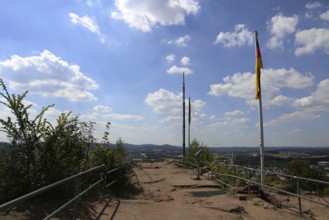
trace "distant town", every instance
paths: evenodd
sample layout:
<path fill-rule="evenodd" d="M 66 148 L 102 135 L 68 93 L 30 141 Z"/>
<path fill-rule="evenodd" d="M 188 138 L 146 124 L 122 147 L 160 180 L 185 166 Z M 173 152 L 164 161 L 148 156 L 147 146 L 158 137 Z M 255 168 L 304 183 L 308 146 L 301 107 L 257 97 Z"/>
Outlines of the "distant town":
<path fill-rule="evenodd" d="M 265 147 L 265 168 L 272 171 L 281 171 L 289 161 L 297 158 L 307 160 L 311 166 L 315 166 L 325 171 L 328 176 L 329 174 L 329 147 L 297 147 L 284 146 L 280 147 Z M 182 147 L 170 145 L 162 145 L 146 144 L 142 145 L 124 144 L 130 160 L 141 161 L 156 161 L 167 157 L 178 158 L 182 158 Z M 228 164 L 233 163 L 238 165 L 259 168 L 259 147 L 209 147 L 210 151 L 215 154 L 219 162 Z"/>

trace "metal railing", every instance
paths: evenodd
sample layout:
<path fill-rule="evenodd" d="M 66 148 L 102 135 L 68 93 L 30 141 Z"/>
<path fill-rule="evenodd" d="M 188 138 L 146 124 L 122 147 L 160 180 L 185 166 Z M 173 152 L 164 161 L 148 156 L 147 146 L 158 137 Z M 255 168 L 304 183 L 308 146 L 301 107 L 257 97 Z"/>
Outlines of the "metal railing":
<path fill-rule="evenodd" d="M 250 194 L 249 189 L 250 191 L 250 184 L 258 185 L 263 189 L 265 188 L 274 191 L 291 196 L 298 198 L 298 204 L 299 216 L 302 217 L 302 203 L 301 205 L 302 200 L 306 200 L 329 208 L 329 202 L 325 201 L 325 202 L 320 201 L 301 194 L 301 182 L 309 182 L 326 185 L 329 187 L 329 182 L 308 178 L 301 177 L 290 175 L 283 173 L 268 171 L 263 171 L 256 169 L 244 166 L 234 165 L 224 165 L 216 164 L 217 168 L 223 167 L 232 168 L 231 172 L 222 173 L 218 172 L 212 170 L 213 165 L 203 161 L 200 161 L 200 164 L 197 164 L 197 160 L 195 158 L 191 158 L 185 157 L 181 162 L 182 166 L 190 165 L 195 168 L 197 168 L 198 176 L 202 170 L 208 173 L 207 177 L 218 182 L 226 187 L 234 187 L 227 182 L 220 178 L 223 177 L 228 177 L 233 178 L 237 180 L 240 180 L 248 185 L 248 194 Z M 252 179 L 251 173 L 260 173 L 262 172 L 265 174 L 283 177 L 290 180 L 294 180 L 296 183 L 296 193 L 291 192 L 271 186 L 266 184 L 262 184 Z M 237 175 L 238 169 L 245 171 L 240 173 L 245 173 L 247 177 Z M 200 169 L 198 168 L 204 166 L 208 168 L 202 168 Z M 236 182 L 235 180 L 235 186 Z"/>
<path fill-rule="evenodd" d="M 95 187 L 96 186 L 103 182 L 105 183 L 105 187 L 108 188 L 119 180 L 120 179 L 116 179 L 110 182 L 111 183 L 106 183 L 107 177 L 110 174 L 115 172 L 123 167 L 124 165 L 115 168 L 111 170 L 106 172 L 106 168 L 104 164 L 89 169 L 85 171 L 80 172 L 76 174 L 51 184 L 43 187 L 27 194 L 15 199 L 0 205 L 0 210 L 4 210 L 12 206 L 17 205 L 29 199 L 49 190 L 54 188 L 67 182 L 78 178 L 89 173 L 95 172 L 101 170 L 102 168 L 105 172 L 105 175 L 101 177 L 98 177 L 97 181 L 89 185 L 87 188 L 80 192 L 76 192 L 76 195 L 71 199 L 67 202 L 58 208 L 50 214 L 44 218 L 44 220 L 49 219 L 59 213 L 74 202 L 75 202 L 85 194 Z"/>

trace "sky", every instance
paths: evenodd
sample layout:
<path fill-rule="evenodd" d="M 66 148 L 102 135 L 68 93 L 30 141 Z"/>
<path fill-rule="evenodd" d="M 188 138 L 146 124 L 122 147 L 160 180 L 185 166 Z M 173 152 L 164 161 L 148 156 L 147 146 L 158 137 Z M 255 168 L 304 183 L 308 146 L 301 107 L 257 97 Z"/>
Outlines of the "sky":
<path fill-rule="evenodd" d="M 110 142 L 114 142 L 120 137 L 128 144 L 165 144 L 182 145 L 182 73 L 185 72 L 186 94 L 186 105 L 190 96 L 192 115 L 190 136 L 210 147 L 259 146 L 259 115 L 258 102 L 255 98 L 255 48 L 254 31 L 257 30 L 264 68 L 261 72 L 265 146 L 329 146 L 329 1 L 281 0 L 135 0 L 1 0 L 0 15 L 0 75 L 11 93 L 18 94 L 29 91 L 24 103 L 31 104 L 30 115 L 35 116 L 43 107 L 54 104 L 45 115 L 52 123 L 59 114 L 70 111 L 82 121 L 96 121 L 94 136 L 100 141 L 107 122 L 111 122 L 110 133 Z M 1 104 L 0 117 L 5 119 L 12 114 Z M 6 134 L 0 133 L 0 141 L 7 141 Z"/>

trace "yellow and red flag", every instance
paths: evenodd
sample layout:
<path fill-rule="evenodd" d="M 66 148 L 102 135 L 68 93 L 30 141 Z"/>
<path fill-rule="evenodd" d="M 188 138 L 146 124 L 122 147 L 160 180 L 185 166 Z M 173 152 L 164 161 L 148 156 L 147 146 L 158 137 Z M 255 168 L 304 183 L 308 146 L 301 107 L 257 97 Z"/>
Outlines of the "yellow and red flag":
<path fill-rule="evenodd" d="M 260 73 L 261 73 L 260 69 L 264 67 L 263 66 L 261 54 L 258 41 L 258 34 L 256 30 L 255 32 L 256 50 L 256 60 L 255 69 L 256 87 L 256 94 L 255 98 L 258 99 L 260 98 L 261 87 L 260 84 Z"/>

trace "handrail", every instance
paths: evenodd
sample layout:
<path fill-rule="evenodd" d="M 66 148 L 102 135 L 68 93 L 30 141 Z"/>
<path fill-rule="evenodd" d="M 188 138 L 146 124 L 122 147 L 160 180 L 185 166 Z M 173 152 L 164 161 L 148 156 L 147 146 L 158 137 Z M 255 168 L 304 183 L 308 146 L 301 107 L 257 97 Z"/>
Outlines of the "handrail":
<path fill-rule="evenodd" d="M 282 173 L 275 172 L 269 171 L 262 171 L 265 173 L 276 175 L 278 175 L 291 178 L 296 179 L 307 181 L 318 183 L 329 185 L 329 182 L 313 179 L 309 178 L 305 178 L 291 175 Z M 235 165 L 230 165 L 233 166 L 238 167 L 246 169 L 251 170 L 258 172 L 263 172 L 261 171 L 256 169 L 243 166 Z"/>
<path fill-rule="evenodd" d="M 251 183 L 264 187 L 277 191 L 283 193 L 300 198 L 311 201 L 312 202 L 329 207 L 329 204 L 318 201 L 311 198 L 300 195 L 293 193 L 280 189 L 278 189 L 274 187 L 268 186 L 270 185 L 263 184 L 250 180 L 246 178 L 240 177 L 235 175 L 227 174 L 222 174 L 215 172 L 213 173 L 216 174 L 220 176 L 226 176 L 235 178 Z M 218 181 L 217 178 L 216 180 Z"/>
<path fill-rule="evenodd" d="M 44 220 L 47 220 L 51 218 L 52 217 L 53 217 L 69 205 L 78 199 L 86 193 L 97 185 L 101 182 L 105 180 L 102 178 L 96 182 L 95 183 L 91 185 L 86 189 L 70 200 L 57 209 L 46 217 L 45 216 Z"/>
<path fill-rule="evenodd" d="M 0 210 L 8 207 L 22 202 L 41 193 L 49 190 L 59 185 L 66 183 L 66 182 L 74 179 L 91 172 L 94 171 L 98 170 L 105 167 L 104 163 L 103 165 L 100 165 L 79 173 L 66 178 L 52 184 L 46 186 L 27 194 L 8 202 L 0 206 Z M 111 170 L 106 172 L 104 177 L 102 177 L 94 183 L 88 186 L 86 189 L 79 193 L 74 197 L 64 204 L 58 208 L 50 214 L 43 219 L 47 220 L 53 217 L 64 209 L 71 204 L 77 200 L 81 197 L 86 193 L 92 189 L 97 185 L 106 180 L 106 176 L 122 168 L 124 166 L 122 165 L 120 166 L 115 168 Z M 117 182 L 120 179 L 117 179 L 104 186 L 107 188 Z"/>
<path fill-rule="evenodd" d="M 264 184 L 262 184 L 240 176 L 238 176 L 235 174 L 228 174 L 215 172 L 211 172 L 214 174 L 220 176 L 225 176 L 234 178 L 239 179 L 248 183 L 253 183 L 253 184 L 279 192 L 292 196 L 296 197 L 300 200 L 301 199 L 307 200 L 314 203 L 329 207 L 329 203 L 325 203 L 299 194 L 299 192 L 297 192 L 298 194 L 290 192 L 280 189 Z M 299 180 L 308 181 L 322 184 L 329 185 L 329 182 L 307 178 L 306 178 L 295 176 L 290 175 L 282 173 L 267 171 L 263 171 L 264 173 L 291 178 L 296 179 L 298 184 Z M 260 170 L 244 166 L 234 165 L 219 165 L 224 167 L 241 168 L 256 172 L 262 172 Z M 216 181 L 226 186 L 226 185 L 231 186 L 228 184 L 221 180 L 215 178 Z M 208 162 L 200 161 L 200 163 L 210 165 Z M 208 169 L 202 168 L 202 170 L 211 171 Z M 196 166 L 198 165 L 194 164 L 192 165 Z M 300 211 L 300 217 L 301 215 L 301 210 Z M 189 162 L 187 162 L 191 164 L 193 163 Z M 297 189 L 298 187 L 299 183 L 298 185 L 297 183 Z M 210 178 L 209 175 L 208 178 Z M 301 205 L 300 208 L 301 209 Z"/>
<path fill-rule="evenodd" d="M 66 182 L 81 176 L 93 171 L 101 168 L 105 168 L 105 166 L 104 164 L 92 168 L 85 171 L 79 172 L 79 173 L 66 178 L 49 185 L 46 186 L 34 191 L 22 196 L 8 202 L 1 205 L 0 206 L 0 210 L 3 209 L 4 209 L 15 204 L 21 203 L 22 202 L 41 193 L 49 190 L 53 188 Z"/>

